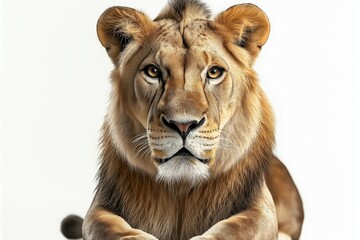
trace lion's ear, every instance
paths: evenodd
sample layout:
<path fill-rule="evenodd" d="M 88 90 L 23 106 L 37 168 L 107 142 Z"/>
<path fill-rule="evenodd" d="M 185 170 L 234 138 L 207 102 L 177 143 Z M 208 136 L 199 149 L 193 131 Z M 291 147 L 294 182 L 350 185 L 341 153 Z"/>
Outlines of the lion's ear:
<path fill-rule="evenodd" d="M 256 6 L 252 4 L 240 4 L 231 7 L 225 11 L 221 13 L 215 18 L 214 22 L 221 25 L 231 34 L 233 42 L 239 46 L 245 48 L 249 52 L 251 56 L 255 59 L 260 51 L 261 47 L 265 44 L 268 38 L 270 31 L 270 24 L 268 19 L 265 13 L 261 9 Z"/>
<path fill-rule="evenodd" d="M 131 41 L 136 41 L 140 42 L 146 40 L 154 29 L 154 23 L 144 14 L 134 9 L 129 8 L 125 7 L 111 7 L 104 12 L 100 17 L 97 24 L 97 34 L 100 41 L 103 47 L 105 47 L 109 56 L 115 64 L 117 64 L 121 53 L 125 48 Z"/>

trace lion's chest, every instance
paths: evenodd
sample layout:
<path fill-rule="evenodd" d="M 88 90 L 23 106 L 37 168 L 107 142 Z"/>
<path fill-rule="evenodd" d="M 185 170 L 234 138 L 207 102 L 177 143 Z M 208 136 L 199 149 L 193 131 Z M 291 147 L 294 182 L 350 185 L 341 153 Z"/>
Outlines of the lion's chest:
<path fill-rule="evenodd" d="M 233 209 L 232 208 L 234 199 L 218 199 L 214 194 L 203 194 L 194 192 L 182 195 L 176 194 L 171 195 L 167 193 L 155 191 L 150 195 L 139 198 L 135 196 L 133 201 L 123 205 L 123 214 L 125 219 L 132 227 L 141 229 L 152 234 L 161 240 L 165 240 L 169 239 L 176 240 L 188 239 L 194 236 L 202 234 L 204 232 L 217 222 L 230 216 Z"/>

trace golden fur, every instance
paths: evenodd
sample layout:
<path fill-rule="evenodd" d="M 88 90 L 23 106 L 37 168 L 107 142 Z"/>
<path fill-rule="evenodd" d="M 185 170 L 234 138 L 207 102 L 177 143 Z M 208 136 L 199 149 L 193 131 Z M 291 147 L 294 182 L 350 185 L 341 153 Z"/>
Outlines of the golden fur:
<path fill-rule="evenodd" d="M 101 43 L 106 49 L 115 66 L 111 76 L 112 91 L 108 111 L 103 127 L 101 143 L 102 152 L 96 196 L 84 221 L 83 230 L 83 239 L 194 239 L 276 239 L 278 231 L 276 211 L 280 217 L 279 229 L 295 239 L 299 238 L 303 214 L 300 196 L 286 169 L 273 154 L 274 138 L 274 122 L 271 108 L 260 86 L 252 66 L 261 48 L 268 38 L 270 27 L 266 15 L 256 6 L 249 4 L 236 5 L 221 13 L 212 20 L 205 5 L 195 0 L 177 0 L 170 3 L 153 22 L 145 14 L 130 8 L 116 7 L 106 10 L 98 22 L 98 35 Z M 292 191 L 292 198 L 280 190 L 285 182 Z M 282 206 L 281 214 L 275 207 L 273 199 Z M 282 181 L 276 181 L 275 173 L 282 176 Z"/>

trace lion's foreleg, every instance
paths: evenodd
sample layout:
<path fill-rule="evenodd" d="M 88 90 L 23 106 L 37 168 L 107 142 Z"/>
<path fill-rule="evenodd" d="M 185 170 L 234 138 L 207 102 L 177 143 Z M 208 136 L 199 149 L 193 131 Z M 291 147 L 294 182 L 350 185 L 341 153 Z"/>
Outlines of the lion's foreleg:
<path fill-rule="evenodd" d="M 250 240 L 273 240 L 277 239 L 277 222 L 274 204 L 271 196 L 264 182 L 262 189 L 262 191 L 253 207 L 219 222 L 214 225 L 202 235 L 191 238 L 191 240 Z"/>
<path fill-rule="evenodd" d="M 97 240 L 101 239 L 112 240 L 128 240 L 132 239 L 143 240 L 157 240 L 157 238 L 141 230 L 132 228 L 124 219 L 119 216 L 112 213 L 99 206 L 94 202 L 91 207 L 86 216 L 84 220 L 83 231 L 83 236 L 84 240 Z"/>

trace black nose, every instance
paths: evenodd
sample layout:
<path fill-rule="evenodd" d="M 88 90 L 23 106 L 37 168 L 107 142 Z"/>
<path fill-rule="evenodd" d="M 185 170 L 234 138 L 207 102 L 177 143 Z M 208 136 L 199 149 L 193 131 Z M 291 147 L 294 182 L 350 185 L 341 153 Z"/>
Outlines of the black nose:
<path fill-rule="evenodd" d="M 165 125 L 179 133 L 183 140 L 185 140 L 189 133 L 194 129 L 201 126 L 205 121 L 205 117 L 204 117 L 199 121 L 195 120 L 184 122 L 176 121 L 172 120 L 168 120 L 164 117 L 162 117 L 162 120 Z"/>

